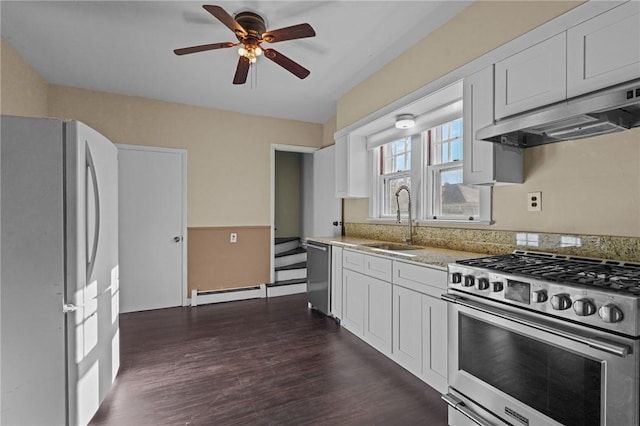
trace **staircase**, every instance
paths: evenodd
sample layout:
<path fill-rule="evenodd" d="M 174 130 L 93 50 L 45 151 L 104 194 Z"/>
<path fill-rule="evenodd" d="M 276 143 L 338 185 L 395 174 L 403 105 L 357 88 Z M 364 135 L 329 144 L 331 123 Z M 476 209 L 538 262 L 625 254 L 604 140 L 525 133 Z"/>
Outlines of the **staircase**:
<path fill-rule="evenodd" d="M 306 249 L 301 246 L 301 240 L 297 237 L 292 237 L 288 238 L 275 238 L 275 255 L 274 264 L 275 272 L 274 276 L 275 282 L 267 285 L 267 297 L 273 297 L 306 292 L 306 281 L 307 277 L 306 260 Z"/>

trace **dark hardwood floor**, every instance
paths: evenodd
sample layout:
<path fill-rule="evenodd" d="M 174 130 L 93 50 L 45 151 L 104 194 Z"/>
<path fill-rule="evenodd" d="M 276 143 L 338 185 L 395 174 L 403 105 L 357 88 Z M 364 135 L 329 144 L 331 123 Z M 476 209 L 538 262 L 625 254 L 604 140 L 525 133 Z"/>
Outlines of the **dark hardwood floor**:
<path fill-rule="evenodd" d="M 282 297 L 122 314 L 120 318 L 121 348 L 121 368 L 115 383 L 91 425 L 375 425 L 446 425 L 446 406 L 437 392 L 325 316 L 307 308 L 305 294 Z"/>

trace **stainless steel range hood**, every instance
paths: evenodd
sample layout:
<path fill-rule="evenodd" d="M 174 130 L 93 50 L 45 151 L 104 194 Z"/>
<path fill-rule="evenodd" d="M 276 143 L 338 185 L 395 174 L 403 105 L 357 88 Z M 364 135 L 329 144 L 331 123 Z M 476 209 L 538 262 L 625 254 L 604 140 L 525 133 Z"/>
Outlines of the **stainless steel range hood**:
<path fill-rule="evenodd" d="M 564 101 L 547 107 L 504 119 L 476 131 L 476 139 L 484 140 L 523 148 L 566 140 L 572 140 L 621 131 L 634 127 L 640 126 L 640 79 L 635 81 Z"/>

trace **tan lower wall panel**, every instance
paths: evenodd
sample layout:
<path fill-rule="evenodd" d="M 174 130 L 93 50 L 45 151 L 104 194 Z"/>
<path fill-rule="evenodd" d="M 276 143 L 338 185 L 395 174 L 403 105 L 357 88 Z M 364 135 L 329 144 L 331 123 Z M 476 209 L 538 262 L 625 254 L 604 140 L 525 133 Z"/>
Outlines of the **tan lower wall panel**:
<path fill-rule="evenodd" d="M 188 283 L 189 295 L 193 289 L 205 291 L 247 287 L 269 282 L 270 276 L 270 226 L 251 226 L 249 227 L 206 227 L 188 228 Z M 229 243 L 231 232 L 238 233 L 237 243 Z"/>

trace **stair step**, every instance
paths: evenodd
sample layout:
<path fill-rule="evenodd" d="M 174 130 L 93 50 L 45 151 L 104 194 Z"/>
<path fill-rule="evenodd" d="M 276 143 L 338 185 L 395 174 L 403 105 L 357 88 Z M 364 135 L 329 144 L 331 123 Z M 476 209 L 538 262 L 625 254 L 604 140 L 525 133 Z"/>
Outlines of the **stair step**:
<path fill-rule="evenodd" d="M 293 279 L 281 281 L 277 281 L 273 283 L 266 284 L 268 288 L 269 287 L 273 287 L 290 285 L 299 284 L 306 284 L 307 281 L 306 278 L 302 278 L 304 279 Z"/>
<path fill-rule="evenodd" d="M 305 269 L 306 269 L 306 260 L 305 262 L 301 262 L 289 265 L 279 267 L 275 268 L 276 272 L 286 270 Z"/>
<path fill-rule="evenodd" d="M 302 293 L 306 293 L 306 278 L 302 279 L 293 279 L 281 281 L 277 281 L 266 285 L 266 289 L 267 297 L 274 297 Z"/>
<path fill-rule="evenodd" d="M 286 269 L 276 270 L 274 278 L 276 282 L 289 280 L 296 279 L 306 279 L 307 275 L 307 271 L 306 268 L 297 268 L 295 269 Z"/>
<path fill-rule="evenodd" d="M 292 255 L 297 254 L 304 253 L 308 252 L 302 247 L 298 247 L 296 248 L 285 252 L 277 253 L 275 256 L 276 258 L 279 257 Z"/>
<path fill-rule="evenodd" d="M 275 241 L 274 250 L 274 254 L 277 255 L 281 253 L 293 250 L 300 246 L 300 239 L 297 237 L 289 237 L 285 238 L 275 238 L 274 243 Z"/>
<path fill-rule="evenodd" d="M 299 253 L 292 254 L 281 256 L 276 256 L 274 260 L 274 267 L 277 268 L 284 267 L 289 265 L 302 263 L 307 261 L 307 252 L 301 252 Z"/>

